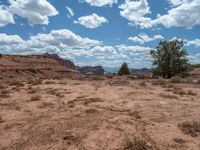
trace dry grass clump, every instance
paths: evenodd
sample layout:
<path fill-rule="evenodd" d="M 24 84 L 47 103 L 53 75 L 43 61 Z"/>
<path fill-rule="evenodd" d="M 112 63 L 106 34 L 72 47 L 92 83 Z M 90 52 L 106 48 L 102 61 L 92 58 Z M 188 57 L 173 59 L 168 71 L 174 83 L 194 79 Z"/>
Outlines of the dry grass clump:
<path fill-rule="evenodd" d="M 38 104 L 38 108 L 43 109 L 50 107 L 54 107 L 55 104 L 51 102 L 42 102 L 39 106 Z"/>
<path fill-rule="evenodd" d="M 26 70 L 34 74 L 37 74 L 38 70 L 37 72 L 37 69 L 33 68 L 29 68 Z"/>
<path fill-rule="evenodd" d="M 178 124 L 178 126 L 181 130 L 183 133 L 190 135 L 193 137 L 197 137 L 198 135 L 199 133 L 200 135 L 200 122 L 191 121 L 193 122 L 191 122 L 188 121 Z"/>
<path fill-rule="evenodd" d="M 97 109 L 89 108 L 91 109 L 86 109 L 85 112 L 89 114 L 91 113 L 92 114 L 97 113 L 99 111 Z"/>
<path fill-rule="evenodd" d="M 49 80 L 48 80 L 43 83 L 45 84 L 55 84 L 55 81 Z"/>
<path fill-rule="evenodd" d="M 119 79 L 115 79 L 113 80 L 108 82 L 109 85 L 120 86 L 124 86 L 129 84 L 129 82 L 127 78 L 117 78 Z"/>
<path fill-rule="evenodd" d="M 153 85 L 159 85 L 163 86 L 167 84 L 167 81 L 165 79 L 161 78 L 158 79 L 153 81 L 152 84 Z"/>
<path fill-rule="evenodd" d="M 5 85 L 1 85 L 0 83 L 0 89 L 5 89 L 6 88 Z"/>
<path fill-rule="evenodd" d="M 187 91 L 187 95 L 195 96 L 198 95 L 191 90 L 188 90 L 190 91 Z"/>
<path fill-rule="evenodd" d="M 164 94 L 166 93 L 160 93 L 159 96 L 163 98 L 172 99 L 178 99 L 178 97 L 174 95 Z"/>
<path fill-rule="evenodd" d="M 0 123 L 3 123 L 4 121 L 1 115 L 0 116 Z"/>
<path fill-rule="evenodd" d="M 127 140 L 124 146 L 123 150 L 145 150 L 150 149 L 148 145 L 147 146 L 147 142 L 140 138 L 136 137 L 135 136 L 133 140 Z"/>
<path fill-rule="evenodd" d="M 58 92 L 54 94 L 59 98 L 61 98 L 66 97 L 61 93 Z"/>
<path fill-rule="evenodd" d="M 6 89 L 4 89 L 0 91 L 0 97 L 3 98 L 9 98 L 10 97 L 9 93 L 10 95 L 10 91 Z"/>
<path fill-rule="evenodd" d="M 174 76 L 176 77 L 172 77 L 169 82 L 174 83 L 183 83 L 183 78 L 182 78 L 178 76 Z"/>
<path fill-rule="evenodd" d="M 39 101 L 41 98 L 41 96 L 36 94 L 36 95 L 31 96 L 31 101 Z"/>
<path fill-rule="evenodd" d="M 34 79 L 36 80 L 31 80 L 27 81 L 27 84 L 36 85 L 42 84 L 42 81 L 44 80 L 40 79 Z"/>
<path fill-rule="evenodd" d="M 174 77 L 169 80 L 170 83 L 186 83 L 189 84 L 194 82 L 190 79 L 184 78 L 177 76 Z"/>
<path fill-rule="evenodd" d="M 140 82 L 139 85 L 143 87 L 146 87 L 148 85 L 144 82 Z"/>
<path fill-rule="evenodd" d="M 181 95 L 188 95 L 194 96 L 198 95 L 191 90 L 185 91 L 181 88 L 180 87 L 176 87 L 173 89 L 173 93 L 176 94 L 183 96 Z"/>
<path fill-rule="evenodd" d="M 29 86 L 28 90 L 28 94 L 35 94 L 39 91 L 39 87 L 34 88 L 31 86 Z"/>
<path fill-rule="evenodd" d="M 173 90 L 174 95 L 175 94 L 182 95 L 186 95 L 187 94 L 183 89 L 179 87 L 175 87 Z"/>
<path fill-rule="evenodd" d="M 96 76 L 98 77 L 93 76 L 95 77 L 86 77 L 85 80 L 92 81 L 102 81 L 106 79 L 103 77 L 98 76 L 100 77 Z"/>
<path fill-rule="evenodd" d="M 186 141 L 181 138 L 174 138 L 173 141 L 177 143 L 182 144 L 186 142 Z"/>
<path fill-rule="evenodd" d="M 198 81 L 197 79 L 197 84 L 200 84 L 200 78 Z"/>
<path fill-rule="evenodd" d="M 21 87 L 25 85 L 21 82 L 17 81 L 13 81 L 8 84 L 11 86 Z"/>

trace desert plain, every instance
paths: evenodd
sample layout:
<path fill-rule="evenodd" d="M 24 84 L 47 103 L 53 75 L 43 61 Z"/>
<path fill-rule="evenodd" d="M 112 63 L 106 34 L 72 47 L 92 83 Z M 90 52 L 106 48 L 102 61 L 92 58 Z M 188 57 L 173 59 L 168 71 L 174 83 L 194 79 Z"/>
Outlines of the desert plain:
<path fill-rule="evenodd" d="M 200 84 L 196 83 L 178 83 L 163 79 L 134 79 L 126 77 L 112 76 L 107 77 L 95 77 L 71 79 L 32 79 L 24 81 L 1 81 L 0 88 L 0 150 L 44 150 L 48 149 L 55 150 L 142 150 L 148 149 L 163 150 L 167 149 L 196 150 L 200 150 L 200 123 Z"/>

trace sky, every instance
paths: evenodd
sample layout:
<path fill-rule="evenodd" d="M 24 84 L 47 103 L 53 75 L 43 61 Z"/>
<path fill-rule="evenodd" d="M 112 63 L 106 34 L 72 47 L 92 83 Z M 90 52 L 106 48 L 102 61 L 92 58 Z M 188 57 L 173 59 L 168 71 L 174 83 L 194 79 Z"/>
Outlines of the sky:
<path fill-rule="evenodd" d="M 152 68 L 152 59 L 149 52 L 157 46 L 160 40 L 171 40 L 176 39 L 183 40 L 184 46 L 187 50 L 189 54 L 188 58 L 191 63 L 200 63 L 200 0 L 0 0 L 0 53 L 5 54 L 40 54 L 49 53 L 58 54 L 60 57 L 71 60 L 77 65 L 83 66 L 88 65 L 92 66 L 96 65 L 100 65 L 104 67 L 119 67 L 123 62 L 127 62 L 130 67 L 135 68 Z"/>

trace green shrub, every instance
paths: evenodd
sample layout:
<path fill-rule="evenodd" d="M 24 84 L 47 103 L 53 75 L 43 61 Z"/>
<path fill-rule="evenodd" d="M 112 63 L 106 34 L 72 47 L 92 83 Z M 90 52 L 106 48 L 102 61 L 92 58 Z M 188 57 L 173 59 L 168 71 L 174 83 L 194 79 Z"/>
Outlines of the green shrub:
<path fill-rule="evenodd" d="M 130 73 L 127 63 L 123 63 L 118 73 L 120 76 L 123 75 L 130 75 Z"/>

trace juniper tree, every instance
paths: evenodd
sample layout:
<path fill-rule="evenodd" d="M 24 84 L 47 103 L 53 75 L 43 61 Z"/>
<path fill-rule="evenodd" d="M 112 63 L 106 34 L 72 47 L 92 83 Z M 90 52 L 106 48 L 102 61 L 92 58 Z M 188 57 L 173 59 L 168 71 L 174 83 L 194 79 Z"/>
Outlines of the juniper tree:
<path fill-rule="evenodd" d="M 130 73 L 127 63 L 123 63 L 118 73 L 120 76 L 123 75 L 130 75 Z"/>
<path fill-rule="evenodd" d="M 160 41 L 159 45 L 156 48 L 156 50 L 152 50 L 150 53 L 154 59 L 153 65 L 155 65 L 156 66 L 153 71 L 154 74 L 162 76 L 165 78 L 170 78 L 173 76 L 186 73 L 188 69 L 189 63 L 188 65 L 188 61 L 186 57 L 188 55 L 187 51 L 182 47 L 184 46 L 183 41 L 175 40 L 171 41 Z"/>

